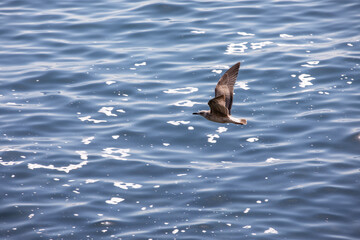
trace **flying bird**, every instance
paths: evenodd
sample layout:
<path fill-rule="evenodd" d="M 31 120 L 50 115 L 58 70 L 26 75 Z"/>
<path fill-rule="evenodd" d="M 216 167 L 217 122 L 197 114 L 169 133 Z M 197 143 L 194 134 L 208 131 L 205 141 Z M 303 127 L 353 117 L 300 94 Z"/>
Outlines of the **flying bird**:
<path fill-rule="evenodd" d="M 244 125 L 248 124 L 246 119 L 239 119 L 231 116 L 231 109 L 233 101 L 233 97 L 234 85 L 236 81 L 238 73 L 240 66 L 240 62 L 238 62 L 228 70 L 225 73 L 220 79 L 217 84 L 215 88 L 215 98 L 211 99 L 208 103 L 210 110 L 202 110 L 192 114 L 196 115 L 200 115 L 209 120 L 220 123 L 231 123 Z"/>

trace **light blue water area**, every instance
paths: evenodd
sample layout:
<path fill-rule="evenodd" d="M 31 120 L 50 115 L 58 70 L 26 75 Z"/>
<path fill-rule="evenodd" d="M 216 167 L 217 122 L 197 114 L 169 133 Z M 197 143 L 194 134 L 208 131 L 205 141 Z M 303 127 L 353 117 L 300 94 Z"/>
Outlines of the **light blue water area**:
<path fill-rule="evenodd" d="M 0 2 L 0 238 L 9 240 L 26 239 L 200 239 L 360 239 L 360 203 L 360 2 L 356 0 L 289 1 L 285 0 L 225 1 L 117 1 L 111 0 L 45 1 L 5 0 Z M 233 116 L 247 119 L 247 126 L 215 123 L 191 113 L 208 109 L 207 101 L 213 97 L 216 83 L 229 67 L 240 61 L 241 65 L 234 95 Z"/>

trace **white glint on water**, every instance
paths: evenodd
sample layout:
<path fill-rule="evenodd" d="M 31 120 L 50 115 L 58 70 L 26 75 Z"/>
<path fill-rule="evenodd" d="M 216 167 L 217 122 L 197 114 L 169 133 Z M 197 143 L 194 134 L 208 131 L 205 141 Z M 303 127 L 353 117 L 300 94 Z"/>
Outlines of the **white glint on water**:
<path fill-rule="evenodd" d="M 146 62 L 141 62 L 143 63 L 136 63 L 133 65 L 138 66 L 145 66 L 146 64 Z"/>
<path fill-rule="evenodd" d="M 79 154 L 81 159 L 83 160 L 87 160 L 88 159 L 88 155 L 86 151 L 76 151 L 77 154 Z"/>
<path fill-rule="evenodd" d="M 201 103 L 190 101 L 192 100 L 181 100 L 183 101 L 179 101 L 175 103 L 171 104 L 172 105 L 183 107 L 192 107 L 196 104 L 200 104 Z"/>
<path fill-rule="evenodd" d="M 273 228 L 272 229 L 271 227 L 263 232 L 266 234 L 278 234 L 278 231 Z"/>
<path fill-rule="evenodd" d="M 109 85 L 116 83 L 116 81 L 109 80 L 111 81 L 106 81 L 106 84 Z"/>
<path fill-rule="evenodd" d="M 275 163 L 280 161 L 280 159 L 278 159 L 270 157 L 271 158 L 269 158 L 264 162 L 269 163 Z"/>
<path fill-rule="evenodd" d="M 103 113 L 107 116 L 117 116 L 117 115 L 112 113 L 112 109 L 113 111 L 114 107 L 103 107 L 97 112 Z"/>
<path fill-rule="evenodd" d="M 130 188 L 137 189 L 142 187 L 142 185 L 140 184 L 131 183 L 127 183 L 119 181 L 115 182 L 114 181 L 114 186 L 117 187 L 122 188 L 120 189 L 124 189 L 126 190 Z"/>
<path fill-rule="evenodd" d="M 194 31 L 191 31 L 191 33 L 198 34 L 205 34 L 205 31 L 196 30 L 192 30 Z"/>
<path fill-rule="evenodd" d="M 208 142 L 211 143 L 216 143 L 217 141 L 216 142 L 215 138 L 219 138 L 220 136 L 217 134 L 209 134 L 207 135 L 208 139 Z"/>
<path fill-rule="evenodd" d="M 228 129 L 225 127 L 218 127 L 218 130 L 217 128 L 216 132 L 221 133 L 226 132 Z"/>
<path fill-rule="evenodd" d="M 88 163 L 88 161 L 84 161 L 78 164 L 71 164 L 67 166 L 59 167 L 55 167 L 55 166 L 51 164 L 52 165 L 44 165 L 33 163 L 35 164 L 30 163 L 28 164 L 28 168 L 32 170 L 34 169 L 41 168 L 54 170 L 61 171 L 68 173 L 73 170 L 81 168 Z"/>
<path fill-rule="evenodd" d="M 309 86 L 314 85 L 310 82 L 315 79 L 315 78 L 308 74 L 302 74 L 298 77 L 300 81 L 299 84 L 300 87 L 305 88 L 307 86 Z"/>
<path fill-rule="evenodd" d="M 0 165 L 5 166 L 10 166 L 17 165 L 23 163 L 23 161 L 15 161 L 17 162 L 13 161 L 8 161 L 6 162 L 2 160 L 0 160 Z"/>
<path fill-rule="evenodd" d="M 260 49 L 267 45 L 274 43 L 270 41 L 265 41 L 263 42 L 255 43 L 251 43 L 251 46 L 249 46 L 253 49 Z"/>
<path fill-rule="evenodd" d="M 255 34 L 243 32 L 237 32 L 238 35 L 245 36 L 254 36 Z"/>
<path fill-rule="evenodd" d="M 250 89 L 247 84 L 247 82 L 237 82 L 235 86 L 236 86 L 244 90 L 249 90 Z"/>
<path fill-rule="evenodd" d="M 119 203 L 125 200 L 125 199 L 117 197 L 113 197 L 109 200 L 104 201 L 108 204 L 114 204 L 114 205 Z"/>
<path fill-rule="evenodd" d="M 285 34 L 280 34 L 279 36 L 282 38 L 293 38 L 294 36 L 293 35 Z"/>
<path fill-rule="evenodd" d="M 93 136 L 92 137 L 84 138 L 82 139 L 82 143 L 84 143 L 86 145 L 92 143 L 90 142 L 96 138 Z"/>
<path fill-rule="evenodd" d="M 111 158 L 117 160 L 127 160 L 126 157 L 130 156 L 129 151 L 130 153 L 130 149 L 112 148 L 106 148 L 104 149 L 103 150 L 102 157 L 107 158 Z"/>
<path fill-rule="evenodd" d="M 316 67 L 316 65 L 318 65 L 320 61 L 308 61 L 307 64 L 304 64 L 300 66 L 311 68 L 314 67 Z"/>
<path fill-rule="evenodd" d="M 232 43 L 230 43 L 227 47 L 226 52 L 225 50 L 225 54 L 234 55 L 236 55 L 244 53 L 247 48 L 248 50 L 248 47 L 246 46 L 248 42 L 243 42 L 241 43 L 236 43 L 238 44 Z"/>
<path fill-rule="evenodd" d="M 173 94 L 189 94 L 195 92 L 199 91 L 198 90 L 198 88 L 192 87 L 186 87 L 182 88 L 170 89 L 163 91 L 164 93 Z"/>
<path fill-rule="evenodd" d="M 91 116 L 87 116 L 83 117 L 79 117 L 79 119 L 82 121 L 87 121 L 97 123 L 103 123 L 108 121 L 105 120 L 101 120 L 91 119 Z"/>
<path fill-rule="evenodd" d="M 250 138 L 246 139 L 246 141 L 251 142 L 255 142 L 259 140 L 258 138 L 252 137 L 254 138 Z"/>
<path fill-rule="evenodd" d="M 181 124 L 188 124 L 191 122 L 189 121 L 168 121 L 167 123 L 172 125 L 177 126 Z"/>
<path fill-rule="evenodd" d="M 86 179 L 85 184 L 88 184 L 95 183 L 99 181 L 99 179 Z"/>
<path fill-rule="evenodd" d="M 212 72 L 219 74 L 223 73 L 222 72 L 222 70 L 214 70 L 216 69 L 212 70 Z"/>

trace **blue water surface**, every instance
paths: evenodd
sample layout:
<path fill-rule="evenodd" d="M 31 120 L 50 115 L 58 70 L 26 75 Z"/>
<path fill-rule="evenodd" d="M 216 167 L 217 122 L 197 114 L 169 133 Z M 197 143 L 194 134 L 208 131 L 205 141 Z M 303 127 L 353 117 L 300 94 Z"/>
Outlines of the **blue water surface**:
<path fill-rule="evenodd" d="M 96 239 L 180 239 L 184 240 L 225 239 L 318 239 L 359 239 L 360 233 L 360 73 L 360 2 L 356 0 L 273 0 L 207 1 L 203 0 L 175 1 L 76 0 L 51 1 L 4 0 L 0 4 L 0 180 L 0 238 L 8 240 L 27 239 L 64 239 L 69 240 Z M 214 123 L 191 113 L 208 108 L 207 102 L 214 96 L 214 86 L 227 69 L 240 60 L 241 65 L 235 91 L 232 115 L 249 121 L 246 126 Z"/>

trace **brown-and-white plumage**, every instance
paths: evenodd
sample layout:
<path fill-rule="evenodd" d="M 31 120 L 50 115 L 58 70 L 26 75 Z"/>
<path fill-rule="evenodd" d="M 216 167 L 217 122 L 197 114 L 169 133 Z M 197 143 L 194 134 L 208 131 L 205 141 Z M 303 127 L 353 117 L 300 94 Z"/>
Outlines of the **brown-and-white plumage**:
<path fill-rule="evenodd" d="M 236 81 L 238 73 L 240 66 L 240 62 L 238 62 L 228 70 L 226 72 L 220 79 L 217 84 L 215 88 L 215 98 L 211 99 L 208 103 L 210 110 L 203 110 L 192 114 L 200 115 L 211 121 L 222 123 L 232 123 L 237 124 L 246 125 L 247 123 L 246 119 L 241 119 L 235 118 L 231 116 L 231 109 L 233 101 L 233 97 L 234 85 Z"/>

